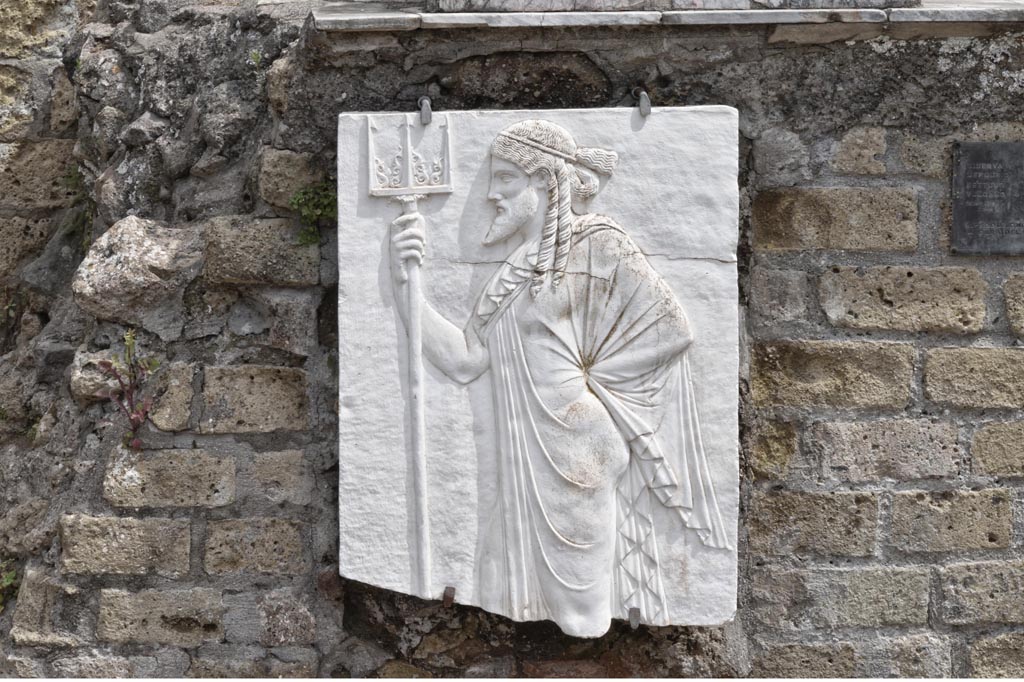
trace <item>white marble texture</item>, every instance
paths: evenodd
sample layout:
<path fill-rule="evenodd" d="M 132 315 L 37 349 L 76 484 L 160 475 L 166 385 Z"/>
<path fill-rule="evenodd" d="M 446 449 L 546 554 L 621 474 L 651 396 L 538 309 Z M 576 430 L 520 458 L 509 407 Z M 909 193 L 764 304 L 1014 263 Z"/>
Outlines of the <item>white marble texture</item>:
<path fill-rule="evenodd" d="M 737 111 L 726 107 L 658 108 L 646 119 L 633 109 L 434 113 L 434 127 L 447 118 L 451 128 L 453 193 L 428 196 L 418 202 L 426 224 L 426 256 L 422 270 L 423 297 L 431 307 L 461 330 L 471 318 L 483 287 L 514 250 L 507 242 L 486 247 L 480 242 L 495 218 L 490 151 L 492 141 L 506 126 L 527 119 L 541 119 L 564 126 L 581 146 L 616 151 L 619 163 L 590 204 L 574 206 L 582 213 L 604 214 L 616 221 L 647 258 L 640 258 L 668 285 L 685 314 L 694 340 L 686 351 L 707 464 L 721 520 L 722 547 L 709 546 L 680 520 L 678 509 L 655 503 L 650 515 L 658 531 L 656 548 L 667 616 L 641 610 L 641 621 L 713 626 L 732 619 L 736 606 L 738 327 L 736 252 L 738 234 Z M 607 629 L 608 607 L 590 613 L 554 605 L 527 608 L 496 597 L 500 591 L 478 574 L 480 562 L 493 551 L 490 508 L 504 493 L 497 477 L 508 444 L 496 435 L 501 419 L 494 392 L 495 364 L 464 386 L 424 358 L 425 450 L 430 553 L 428 587 L 418 588 L 415 481 L 408 385 L 409 346 L 391 287 L 389 224 L 403 212 L 396 201 L 370 196 L 367 163 L 367 114 L 344 114 L 339 117 L 339 345 L 340 423 L 339 475 L 340 569 L 344 577 L 437 600 L 448 585 L 454 587 L 456 602 L 483 606 L 518 620 L 552 617 L 569 633 L 595 637 Z M 517 304 L 518 315 L 529 309 L 529 290 Z M 600 579 L 614 579 L 613 565 L 598 569 Z M 542 482 L 535 488 L 550 498 L 556 489 Z M 664 459 L 677 462 L 685 453 L 672 451 Z M 625 618 L 625 611 L 612 606 L 611 616 Z M 599 591 L 593 601 L 608 600 L 607 590 Z M 603 505 L 592 516 L 612 513 Z M 567 448 L 588 449 L 570 440 Z M 422 133 L 415 123 L 413 140 Z"/>
<path fill-rule="evenodd" d="M 399 31 L 433 28 L 517 28 L 567 26 L 623 26 L 644 24 L 679 25 L 752 25 L 850 23 L 995 23 L 1024 21 L 1024 0 L 925 0 L 921 7 L 884 9 L 735 9 L 724 3 L 711 10 L 706 2 L 704 8 L 645 11 L 585 11 L 469 12 L 435 13 L 412 7 L 400 10 L 379 8 L 368 12 L 353 2 L 328 4 L 313 10 L 314 24 L 317 29 L 327 31 Z M 502 13 L 510 18 L 499 18 Z"/>

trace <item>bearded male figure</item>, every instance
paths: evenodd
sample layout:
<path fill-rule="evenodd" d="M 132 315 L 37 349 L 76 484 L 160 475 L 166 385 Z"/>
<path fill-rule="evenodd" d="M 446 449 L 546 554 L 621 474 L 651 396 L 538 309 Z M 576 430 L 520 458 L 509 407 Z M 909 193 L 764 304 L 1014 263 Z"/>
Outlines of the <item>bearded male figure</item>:
<path fill-rule="evenodd" d="M 670 623 L 659 564 L 653 505 L 678 510 L 678 523 L 692 529 L 708 547 L 728 547 L 702 444 L 686 354 L 694 336 L 671 290 L 622 228 L 607 216 L 575 213 L 572 206 L 593 197 L 600 187 L 597 174 L 610 175 L 618 161 L 615 152 L 578 146 L 568 130 L 545 120 L 526 120 L 505 128 L 491 145 L 489 198 L 497 213 L 483 241 L 488 245 L 508 242 L 512 251 L 484 287 L 468 324 L 457 327 L 423 300 L 423 351 L 428 360 L 452 380 L 466 385 L 490 371 L 494 405 L 498 492 L 477 552 L 478 604 L 521 620 L 553 619 L 568 634 L 593 637 L 606 633 L 611 617 L 626 618 L 635 607 L 644 623 Z M 403 322 L 407 322 L 406 262 L 424 260 L 425 222 L 419 214 L 401 216 L 392 224 L 391 265 L 394 294 Z"/>

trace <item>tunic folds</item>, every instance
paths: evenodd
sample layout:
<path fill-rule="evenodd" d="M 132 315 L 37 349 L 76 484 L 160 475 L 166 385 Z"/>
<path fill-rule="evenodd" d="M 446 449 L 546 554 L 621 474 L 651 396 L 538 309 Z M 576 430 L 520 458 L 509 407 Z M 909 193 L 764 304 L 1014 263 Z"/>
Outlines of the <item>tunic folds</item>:
<path fill-rule="evenodd" d="M 529 291 L 538 243 L 523 244 L 492 276 L 479 298 L 469 326 L 489 349 L 497 448 L 497 493 L 478 553 L 480 605 L 522 620 L 552 619 L 570 634 L 595 637 L 605 632 L 612 617 L 627 618 L 631 607 L 639 608 L 642 622 L 668 625 L 669 615 L 659 563 L 657 539 L 665 528 L 657 528 L 652 510 L 658 504 L 677 511 L 680 524 L 694 530 L 702 543 L 719 549 L 729 546 L 712 484 L 702 440 L 687 354 L 693 336 L 683 311 L 668 286 L 623 229 L 607 217 L 592 214 L 576 217 L 564 279 L 555 287 L 549 281 L 537 295 Z"/>

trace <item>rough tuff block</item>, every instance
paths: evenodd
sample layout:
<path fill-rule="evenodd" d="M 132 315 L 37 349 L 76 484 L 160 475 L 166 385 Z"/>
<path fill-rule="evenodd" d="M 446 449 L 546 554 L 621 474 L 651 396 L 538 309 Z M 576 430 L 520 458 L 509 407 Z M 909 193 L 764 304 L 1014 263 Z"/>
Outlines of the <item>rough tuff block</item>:
<path fill-rule="evenodd" d="M 903 407 L 909 400 L 913 368 L 914 348 L 903 344 L 817 341 L 765 343 L 756 346 L 753 352 L 751 384 L 755 403 L 762 405 L 822 406 L 829 407 Z"/>
<path fill-rule="evenodd" d="M 235 463 L 233 457 L 219 457 L 202 450 L 166 450 L 141 453 L 118 450 L 113 456 L 104 481 L 104 497 L 113 505 L 123 507 L 217 507 L 229 504 L 235 499 Z"/>
<path fill-rule="evenodd" d="M 316 621 L 306 600 L 288 590 L 279 590 L 264 596 L 260 603 L 261 643 L 267 646 L 276 646 L 310 644 L 316 643 Z"/>
<path fill-rule="evenodd" d="M 985 300 L 987 286 L 980 273 L 972 268 L 921 268 L 884 266 L 864 269 L 836 266 L 822 276 L 820 283 L 820 302 L 829 320 L 835 326 L 862 329 L 885 329 L 966 334 L 981 332 L 984 324 L 986 311 Z"/>
<path fill-rule="evenodd" d="M 78 193 L 67 179 L 74 162 L 72 153 L 75 143 L 75 139 L 49 139 L 33 142 L 0 144 L 0 208 L 20 210 L 56 208 L 71 205 Z"/>
<path fill-rule="evenodd" d="M 260 195 L 267 203 L 279 207 L 289 207 L 289 202 L 296 193 L 317 183 L 322 179 L 322 174 L 313 165 L 313 155 L 265 147 L 262 155 L 258 181 Z"/>
<path fill-rule="evenodd" d="M 810 179 L 809 160 L 809 149 L 797 133 L 781 128 L 772 128 L 763 132 L 753 143 L 753 163 L 758 186 L 767 187 L 791 186 Z"/>
<path fill-rule="evenodd" d="M 786 478 L 790 465 L 798 446 L 798 434 L 795 426 L 791 423 L 776 421 L 758 421 L 753 425 L 748 446 L 752 469 L 756 477 L 760 479 L 780 480 Z"/>
<path fill-rule="evenodd" d="M 758 620 L 766 626 L 775 629 L 831 629 L 845 627 L 882 627 L 900 625 L 925 625 L 928 619 L 929 575 L 928 569 L 870 569 L 839 570 L 825 569 L 801 571 L 763 569 L 753 575 L 752 593 Z"/>
<path fill-rule="evenodd" d="M 1024 273 L 1016 273 L 1007 278 L 1003 286 L 1004 298 L 1008 320 L 1013 333 L 1024 338 Z"/>
<path fill-rule="evenodd" d="M 846 133 L 839 143 L 831 164 L 833 169 L 837 172 L 856 175 L 885 175 L 886 169 L 884 158 L 887 149 L 886 136 L 886 129 L 878 127 L 857 127 Z"/>
<path fill-rule="evenodd" d="M 748 516 L 750 549 L 754 554 L 769 555 L 806 555 L 869 556 L 874 553 L 878 510 L 877 496 L 871 493 L 836 492 L 832 493 L 815 493 L 780 491 L 762 491 L 755 493 L 751 501 L 751 510 Z"/>
<path fill-rule="evenodd" d="M 99 639 L 111 642 L 165 644 L 184 647 L 195 647 L 206 641 L 219 641 L 223 635 L 223 609 L 220 590 L 201 588 L 183 590 L 144 590 L 133 593 L 117 589 L 101 589 L 97 633 Z"/>
<path fill-rule="evenodd" d="M 974 434 L 971 450 L 974 473 L 1003 476 L 1024 476 L 1024 459 L 1021 455 L 1021 446 L 1024 441 L 1024 422 L 991 423 L 981 426 Z"/>
<path fill-rule="evenodd" d="M 4 278 L 11 274 L 22 259 L 37 251 L 43 247 L 50 233 L 50 220 L 46 218 L 0 217 L 0 278 Z"/>
<path fill-rule="evenodd" d="M 926 356 L 924 380 L 927 398 L 934 401 L 967 408 L 1020 408 L 1024 401 L 1024 349 L 1014 348 L 944 348 L 928 351 Z"/>
<path fill-rule="evenodd" d="M 313 286 L 319 282 L 319 246 L 299 244 L 299 229 L 295 221 L 280 219 L 257 219 L 246 216 L 223 216 L 206 221 L 207 246 L 205 276 L 207 282 L 214 284 L 255 284 L 289 286 Z"/>
<path fill-rule="evenodd" d="M 186 520 L 121 518 L 117 517 L 98 517 L 82 515 L 66 515 L 61 520 L 62 568 L 65 573 L 94 574 L 124 574 L 143 575 L 151 572 L 168 577 L 178 577 L 188 572 L 190 551 L 190 523 Z"/>
<path fill-rule="evenodd" d="M 807 273 L 793 270 L 771 270 L 757 267 L 752 273 L 751 280 L 749 313 L 755 329 L 778 323 L 804 319 L 806 315 L 808 295 L 810 287 Z"/>
<path fill-rule="evenodd" d="M 315 482 L 312 471 L 302 451 L 287 451 L 255 454 L 250 475 L 252 482 L 249 492 L 253 497 L 262 498 L 273 504 L 289 503 L 299 505 L 307 505 L 311 500 Z"/>
<path fill-rule="evenodd" d="M 892 521 L 892 542 L 899 550 L 910 552 L 942 552 L 958 550 L 996 549 L 1009 547 L 1012 528 L 1012 511 L 1009 491 L 1002 488 L 982 491 L 908 492 L 896 493 L 893 498 Z"/>
<path fill-rule="evenodd" d="M 769 250 L 797 250 L 822 249 L 864 251 L 914 251 L 918 243 L 917 210 L 917 195 L 915 190 L 895 188 L 795 188 L 760 192 L 753 202 L 754 248 Z"/>
<path fill-rule="evenodd" d="M 174 362 L 163 373 L 161 379 L 163 393 L 155 402 L 154 408 L 150 413 L 150 419 L 157 428 L 164 431 L 181 431 L 187 429 L 191 410 L 191 404 L 194 394 L 192 383 L 196 368 L 194 364 L 179 362 Z"/>
<path fill-rule="evenodd" d="M 753 663 L 752 676 L 765 678 L 808 677 L 836 678 L 853 677 L 857 676 L 857 657 L 853 644 L 843 643 L 779 644 L 763 645 Z"/>
<path fill-rule="evenodd" d="M 244 571 L 284 575 L 301 574 L 307 567 L 302 527 L 297 522 L 270 518 L 252 518 L 210 522 L 207 528 L 205 567 L 208 573 L 220 574 Z"/>
<path fill-rule="evenodd" d="M 942 478 L 956 475 L 959 456 L 956 425 L 948 422 L 935 422 L 925 419 L 896 419 L 868 422 L 817 422 L 809 430 L 808 447 L 819 455 L 827 477 L 845 482 L 870 482 L 886 479 L 900 481 L 928 478 Z"/>
<path fill-rule="evenodd" d="M 206 367 L 203 393 L 205 408 L 200 427 L 204 433 L 266 433 L 276 431 L 299 431 L 309 428 L 307 399 L 306 372 L 292 368 L 246 365 L 229 367 Z"/>
<path fill-rule="evenodd" d="M 952 659 L 950 642 L 948 638 L 931 634 L 920 634 L 896 638 L 888 644 L 888 664 L 883 673 L 885 676 L 911 678 L 941 678 L 951 676 L 951 665 Z"/>
<path fill-rule="evenodd" d="M 942 137 L 921 137 L 911 134 L 905 134 L 902 138 L 899 151 L 899 156 L 906 170 L 928 176 L 948 179 L 952 170 L 952 145 L 957 142 L 1013 141 L 1024 138 L 1024 124 L 1017 122 L 993 122 L 977 124 L 955 134 Z"/>
<path fill-rule="evenodd" d="M 1024 633 L 1009 633 L 990 637 L 983 637 L 972 643 L 970 650 L 970 656 L 971 676 L 978 678 L 1018 678 L 1024 670 Z"/>
<path fill-rule="evenodd" d="M 1024 584 L 1024 561 L 989 561 L 954 564 L 939 569 L 941 597 L 937 613 L 945 623 L 957 625 L 990 623 L 1024 623 L 1024 601 L 1021 597 L 1021 591 Z"/>
<path fill-rule="evenodd" d="M 316 677 L 318 658 L 315 650 L 304 648 L 294 648 L 276 649 L 270 655 L 261 647 L 208 644 L 196 650 L 192 655 L 191 665 L 187 673 L 189 677 L 200 678 L 228 677 L 233 678 L 309 678 Z"/>
<path fill-rule="evenodd" d="M 78 593 L 77 588 L 62 582 L 35 569 L 28 569 L 22 578 L 10 631 L 10 638 L 16 644 L 26 646 L 42 646 L 65 647 L 75 646 L 81 644 L 81 638 L 75 633 L 66 631 L 55 620 L 54 615 L 66 597 Z"/>

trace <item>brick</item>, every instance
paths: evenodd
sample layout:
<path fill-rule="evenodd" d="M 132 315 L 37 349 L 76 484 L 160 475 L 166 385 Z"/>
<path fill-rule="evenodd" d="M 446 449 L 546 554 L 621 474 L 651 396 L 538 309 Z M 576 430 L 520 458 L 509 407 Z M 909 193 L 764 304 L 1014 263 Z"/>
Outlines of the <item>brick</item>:
<path fill-rule="evenodd" d="M 831 163 L 833 169 L 841 173 L 860 175 L 883 175 L 886 171 L 884 157 L 887 150 L 886 129 L 878 127 L 857 127 L 847 132 L 840 141 Z"/>
<path fill-rule="evenodd" d="M 205 224 L 207 237 L 205 279 L 210 284 L 256 284 L 300 287 L 317 285 L 319 280 L 319 246 L 299 244 L 300 229 L 294 221 L 281 219 L 257 219 L 246 216 L 226 216 L 209 219 Z"/>
<path fill-rule="evenodd" d="M 304 572 L 307 567 L 302 525 L 292 521 L 270 518 L 252 518 L 209 522 L 207 529 L 205 565 L 207 573 L 216 574 L 247 572 L 292 575 Z"/>
<path fill-rule="evenodd" d="M 118 589 L 104 589 L 100 591 L 97 637 L 101 640 L 113 642 L 163 644 L 185 647 L 194 647 L 208 641 L 219 641 L 223 635 L 221 594 L 219 590 L 204 588 L 171 590 L 148 589 L 133 593 Z"/>
<path fill-rule="evenodd" d="M 934 401 L 967 408 L 1020 408 L 1024 401 L 1024 348 L 942 348 L 928 351 L 926 357 L 924 379 L 927 398 Z"/>
<path fill-rule="evenodd" d="M 752 209 L 755 248 L 767 250 L 801 250 L 818 249 L 864 251 L 891 251 L 910 252 L 916 249 L 918 242 L 917 209 L 917 194 L 915 190 L 900 188 L 794 188 L 760 192 L 755 198 Z"/>
<path fill-rule="evenodd" d="M 807 439 L 809 449 L 818 454 L 826 476 L 837 481 L 856 483 L 872 482 L 884 479 L 900 481 L 955 476 L 960 453 L 957 443 L 957 429 L 953 423 L 923 419 L 893 419 L 867 422 L 819 422 L 810 427 Z"/>
<path fill-rule="evenodd" d="M 1009 547 L 1012 528 L 1012 515 L 1009 491 L 1000 488 L 980 491 L 904 492 L 894 494 L 892 513 L 892 541 L 894 546 L 905 552 L 945 552 L 959 550 L 999 549 Z"/>
<path fill-rule="evenodd" d="M 793 424 L 779 421 L 762 421 L 754 422 L 751 430 L 748 448 L 750 455 L 751 467 L 756 479 L 779 480 L 786 478 L 792 461 L 796 453 L 798 445 L 797 430 Z"/>
<path fill-rule="evenodd" d="M 178 577 L 188 572 L 190 552 L 190 523 L 186 520 L 121 518 L 80 515 L 66 515 L 61 520 L 62 569 L 65 573 L 80 574 L 118 574 L 143 575 L 151 572 L 168 577 Z"/>
<path fill-rule="evenodd" d="M 835 326 L 859 329 L 882 329 L 970 334 L 980 332 L 984 324 L 986 312 L 985 298 L 987 286 L 980 273 L 972 268 L 925 268 L 888 266 L 861 268 L 836 266 L 821 276 L 820 284 L 820 301 L 827 318 Z"/>
<path fill-rule="evenodd" d="M 241 366 L 206 368 L 203 392 L 205 407 L 200 428 L 203 433 L 267 433 L 277 431 L 301 431 L 309 428 L 306 386 L 307 379 L 305 371 L 293 368 L 245 365 Z"/>
<path fill-rule="evenodd" d="M 165 450 L 140 453 L 120 450 L 113 456 L 104 481 L 104 497 L 111 505 L 123 507 L 217 507 L 229 504 L 235 499 L 235 463 L 233 458 L 216 456 L 203 450 Z"/>
<path fill-rule="evenodd" d="M 753 352 L 751 379 L 753 397 L 756 404 L 837 407 L 903 407 L 909 402 L 915 351 L 911 346 L 902 344 L 822 341 L 783 342 L 757 344 Z"/>
<path fill-rule="evenodd" d="M 0 208 L 17 210 L 58 208 L 70 205 L 76 198 L 78 192 L 69 186 L 68 175 L 73 167 L 74 161 L 72 153 L 75 143 L 75 139 L 49 139 L 31 142 L 0 144 Z"/>
<path fill-rule="evenodd" d="M 1012 332 L 1019 337 L 1024 337 L 1024 273 L 1014 273 L 1007 278 L 1003 285 L 1003 292 L 1007 316 Z"/>
<path fill-rule="evenodd" d="M 928 617 L 929 585 L 930 577 L 927 569 L 882 569 L 871 568 L 846 570 L 824 569 L 802 571 L 769 569 L 756 571 L 752 579 L 752 595 L 758 620 L 768 627 L 784 630 L 794 629 L 801 630 L 850 627 L 875 627 L 926 624 Z"/>
<path fill-rule="evenodd" d="M 752 273 L 750 281 L 750 300 L 749 311 L 754 329 L 802 319 L 806 318 L 809 287 L 808 277 L 805 272 L 789 270 L 771 270 L 757 267 Z"/>
<path fill-rule="evenodd" d="M 159 389 L 163 392 L 156 400 L 153 409 L 150 413 L 150 419 L 157 428 L 164 431 L 182 431 L 187 429 L 191 411 L 191 405 L 194 394 L 192 383 L 196 368 L 194 364 L 179 362 L 174 362 L 167 367 L 160 377 Z"/>
<path fill-rule="evenodd" d="M 849 678 L 858 676 L 856 652 L 851 643 L 838 643 L 774 644 L 763 645 L 753 661 L 752 677 L 764 678 Z"/>
<path fill-rule="evenodd" d="M 893 640 L 887 645 L 888 665 L 883 674 L 888 677 L 921 678 L 939 678 L 950 677 L 952 659 L 950 642 L 948 638 L 928 633 L 905 636 Z"/>
<path fill-rule="evenodd" d="M 40 250 L 45 245 L 50 232 L 51 223 L 48 218 L 0 217 L 0 279 L 4 278 L 13 273 L 20 261 Z"/>
<path fill-rule="evenodd" d="M 981 678 L 1019 678 L 1024 670 L 1024 633 L 1007 633 L 995 636 L 979 638 L 971 644 L 969 657 L 972 677 Z"/>
<path fill-rule="evenodd" d="M 1024 600 L 1020 597 L 1024 589 L 1024 561 L 988 561 L 954 564 L 943 567 L 939 571 L 941 593 L 938 614 L 945 623 L 956 625 L 977 624 L 1024 623 Z"/>
<path fill-rule="evenodd" d="M 875 551 L 878 510 L 878 498 L 874 493 L 847 492 L 815 493 L 782 491 L 756 491 L 751 500 L 751 510 L 748 517 L 750 551 L 755 554 L 788 556 L 795 554 L 805 555 L 870 556 Z"/>
<path fill-rule="evenodd" d="M 280 207 L 289 207 L 290 200 L 296 193 L 321 181 L 324 175 L 314 167 L 312 155 L 265 147 L 262 154 L 258 182 L 260 195 L 269 204 Z"/>
<path fill-rule="evenodd" d="M 254 456 L 251 475 L 252 482 L 247 491 L 248 495 L 255 498 L 261 498 L 272 504 L 289 503 L 299 505 L 310 504 L 315 483 L 312 471 L 302 451 L 293 450 L 279 452 L 261 453 Z"/>
<path fill-rule="evenodd" d="M 985 423 L 974 434 L 971 450 L 973 473 L 1002 476 L 1024 476 L 1024 459 L 1021 455 L 1021 449 L 1024 442 L 1024 421 Z"/>

